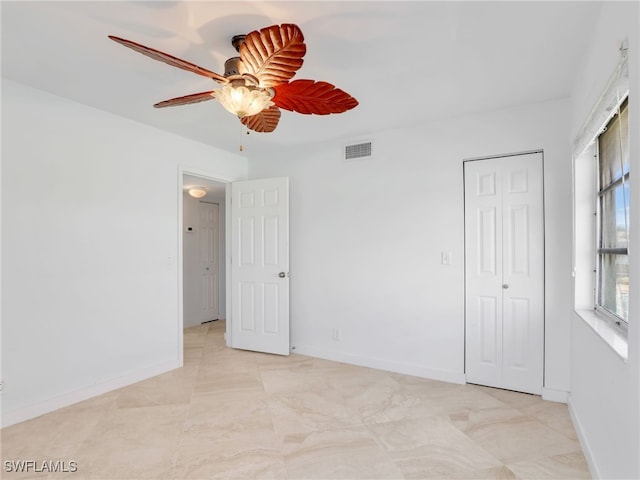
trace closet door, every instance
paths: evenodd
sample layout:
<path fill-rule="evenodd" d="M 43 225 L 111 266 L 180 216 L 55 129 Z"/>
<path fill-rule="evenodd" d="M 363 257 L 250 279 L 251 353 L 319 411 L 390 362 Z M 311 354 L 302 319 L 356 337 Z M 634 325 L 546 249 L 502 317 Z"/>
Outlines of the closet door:
<path fill-rule="evenodd" d="M 465 193 L 466 363 L 465 371 L 468 382 L 537 394 L 541 393 L 543 380 L 544 328 L 544 246 L 542 153 L 519 155 L 466 162 L 464 167 L 465 177 Z"/>

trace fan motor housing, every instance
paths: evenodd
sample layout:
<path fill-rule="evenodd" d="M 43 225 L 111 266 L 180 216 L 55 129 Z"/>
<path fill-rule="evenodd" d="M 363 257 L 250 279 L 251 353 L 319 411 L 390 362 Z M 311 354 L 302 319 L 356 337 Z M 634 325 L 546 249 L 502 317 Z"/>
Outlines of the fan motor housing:
<path fill-rule="evenodd" d="M 234 35 L 232 38 L 231 43 L 237 52 L 239 52 L 240 47 L 244 42 L 246 38 L 246 34 L 242 34 L 238 35 Z"/>
<path fill-rule="evenodd" d="M 232 57 L 225 61 L 225 69 L 224 76 L 227 77 L 234 75 L 240 75 L 239 68 L 239 64 L 241 60 L 240 57 Z"/>

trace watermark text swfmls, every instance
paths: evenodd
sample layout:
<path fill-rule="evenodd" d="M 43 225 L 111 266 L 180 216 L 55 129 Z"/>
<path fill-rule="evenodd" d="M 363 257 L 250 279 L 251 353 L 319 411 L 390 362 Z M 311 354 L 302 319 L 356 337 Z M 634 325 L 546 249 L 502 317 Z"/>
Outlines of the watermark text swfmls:
<path fill-rule="evenodd" d="M 73 460 L 45 460 L 41 461 L 33 460 L 4 460 L 4 471 L 8 473 L 75 473 L 78 469 L 78 462 Z"/>

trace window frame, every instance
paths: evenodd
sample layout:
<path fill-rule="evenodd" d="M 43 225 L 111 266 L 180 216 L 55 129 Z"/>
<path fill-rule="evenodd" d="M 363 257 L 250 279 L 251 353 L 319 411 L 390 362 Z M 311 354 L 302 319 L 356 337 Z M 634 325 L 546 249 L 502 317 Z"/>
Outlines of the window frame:
<path fill-rule="evenodd" d="M 606 222 L 602 209 L 603 197 L 620 185 L 629 185 L 629 171 L 625 172 L 621 170 L 621 175 L 612 180 L 605 186 L 601 186 L 602 172 L 602 165 L 600 151 L 600 138 L 616 121 L 620 122 L 620 116 L 623 110 L 628 108 L 628 92 L 617 104 L 613 114 L 608 120 L 605 127 L 599 132 L 595 139 L 596 150 L 595 173 L 595 209 L 594 216 L 596 237 L 595 242 L 594 295 L 594 309 L 597 314 L 614 325 L 626 335 L 628 331 L 629 319 L 621 316 L 607 308 L 601 300 L 603 277 L 602 271 L 605 255 L 625 255 L 628 259 L 628 247 L 603 247 L 603 226 Z M 625 210 L 629 210 L 628 203 Z M 626 135 L 627 141 L 630 135 Z M 627 243 L 628 241 L 628 230 L 627 232 Z"/>

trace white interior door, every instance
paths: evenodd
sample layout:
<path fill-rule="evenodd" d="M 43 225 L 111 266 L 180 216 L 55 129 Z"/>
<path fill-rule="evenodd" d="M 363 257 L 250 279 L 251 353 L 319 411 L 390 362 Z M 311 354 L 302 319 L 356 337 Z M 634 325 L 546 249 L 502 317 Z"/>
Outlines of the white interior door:
<path fill-rule="evenodd" d="M 219 269 L 218 252 L 219 248 L 218 244 L 219 234 L 219 205 L 213 203 L 199 202 L 199 225 L 200 279 L 200 323 L 220 318 L 219 317 Z"/>
<path fill-rule="evenodd" d="M 289 218 L 288 177 L 234 182 L 231 187 L 231 347 L 276 354 L 288 355 L 290 351 L 289 324 L 289 249 L 288 238 Z"/>
<path fill-rule="evenodd" d="M 465 371 L 468 382 L 538 394 L 542 392 L 544 344 L 544 241 L 542 153 L 533 153 L 513 156 L 466 162 L 464 166 L 465 178 L 465 256 L 466 300 L 465 304 L 466 330 L 466 360 Z"/>

